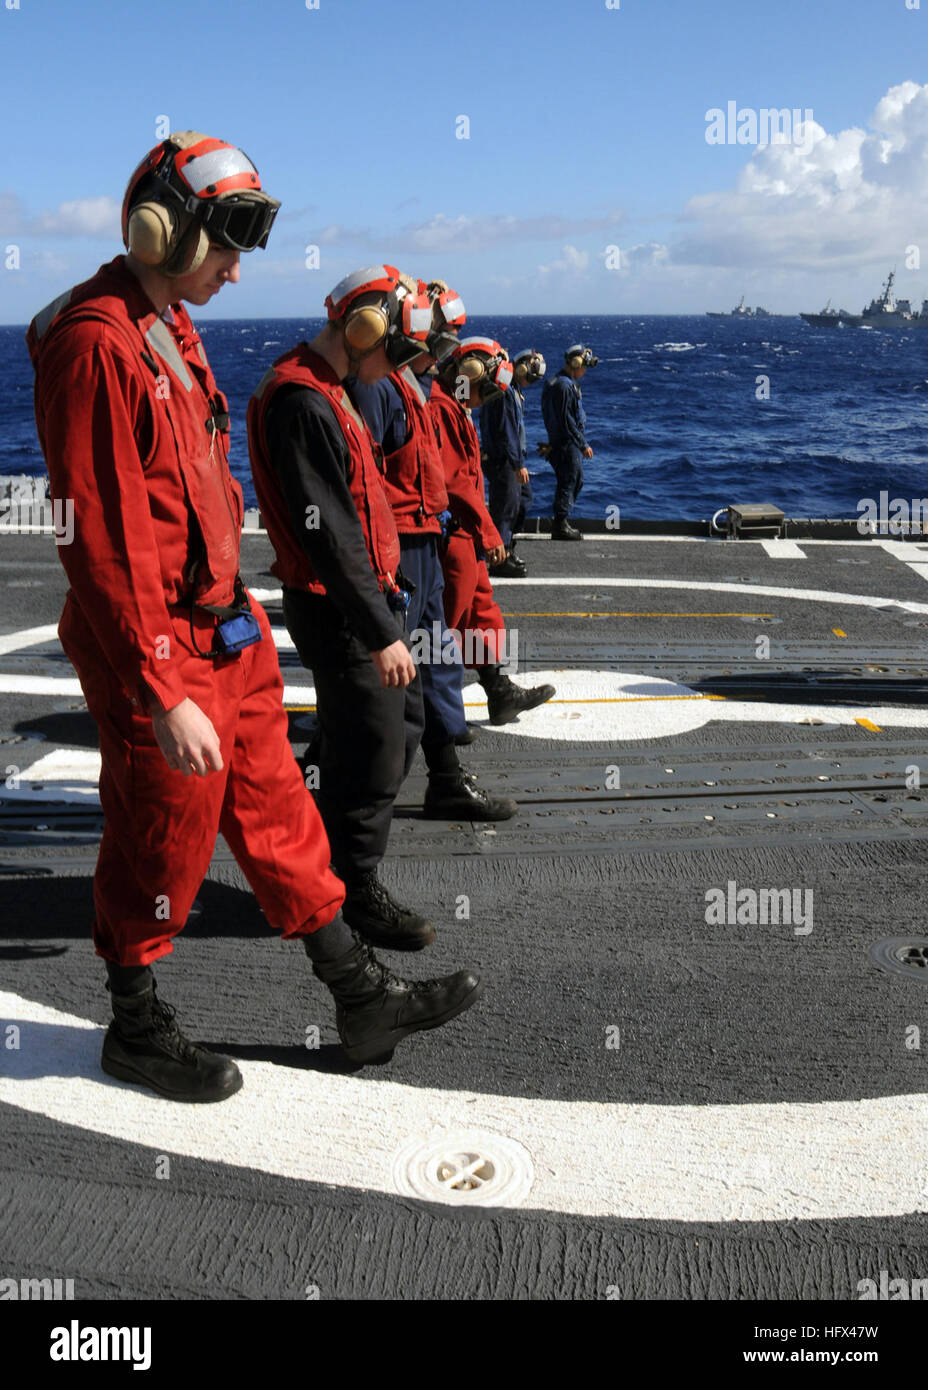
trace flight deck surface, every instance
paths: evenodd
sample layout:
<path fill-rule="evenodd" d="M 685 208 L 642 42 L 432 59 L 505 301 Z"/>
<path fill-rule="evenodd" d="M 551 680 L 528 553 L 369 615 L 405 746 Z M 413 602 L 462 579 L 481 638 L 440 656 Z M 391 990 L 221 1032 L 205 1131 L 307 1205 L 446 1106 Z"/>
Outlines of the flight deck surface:
<path fill-rule="evenodd" d="M 382 876 L 396 896 L 434 920 L 439 940 L 424 953 L 388 957 L 397 973 L 429 977 L 468 965 L 484 977 L 482 1001 L 448 1026 L 404 1041 L 389 1065 L 353 1070 L 338 1046 L 332 1003 L 296 944 L 276 940 L 221 839 L 195 912 L 157 976 L 187 1033 L 237 1058 L 245 1088 L 223 1105 L 180 1107 L 104 1076 L 97 1063 L 109 1002 L 89 937 L 93 870 L 100 831 L 95 730 L 54 632 L 67 586 L 51 535 L 2 536 L 0 640 L 0 857 L 5 905 L 0 1004 L 0 1253 L 5 1274 L 74 1279 L 77 1297 L 193 1299 L 422 1299 L 856 1299 L 862 1279 L 923 1278 L 928 1267 L 928 1041 L 928 960 L 923 902 L 928 812 L 928 546 L 895 540 L 746 542 L 598 534 L 577 545 L 523 538 L 528 579 L 500 581 L 495 592 L 518 643 L 518 683 L 553 682 L 556 699 L 501 728 L 489 727 L 482 688 L 468 679 L 465 700 L 480 737 L 461 756 L 482 786 L 520 802 L 515 820 L 492 825 L 422 820 L 422 762 L 401 792 Z M 294 751 L 302 753 L 312 721 L 313 690 L 284 629 L 267 537 L 245 531 L 242 573 L 268 611 L 280 652 Z"/>

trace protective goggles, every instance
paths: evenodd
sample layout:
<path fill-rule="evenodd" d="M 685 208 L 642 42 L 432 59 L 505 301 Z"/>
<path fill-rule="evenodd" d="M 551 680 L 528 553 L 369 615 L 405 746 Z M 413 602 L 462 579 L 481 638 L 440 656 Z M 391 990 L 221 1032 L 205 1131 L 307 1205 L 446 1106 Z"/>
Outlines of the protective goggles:
<path fill-rule="evenodd" d="M 599 360 L 593 353 L 591 349 L 581 344 L 577 344 L 567 350 L 565 355 L 567 359 L 572 365 L 590 368 L 597 366 Z M 576 362 L 574 359 L 580 359 Z"/>
<path fill-rule="evenodd" d="M 266 245 L 269 233 L 281 204 L 260 190 L 222 193 L 215 197 L 202 196 L 203 180 L 213 175 L 217 178 L 224 174 L 228 182 L 243 177 L 241 165 L 248 168 L 258 178 L 249 161 L 239 150 L 224 150 L 200 160 L 200 166 L 209 164 L 209 169 L 204 167 L 196 180 L 192 179 L 189 162 L 183 170 L 175 167 L 175 155 L 171 155 L 152 176 L 157 188 L 157 200 L 194 219 L 199 226 L 205 229 L 211 241 L 244 253 Z M 230 170 L 227 157 L 237 156 Z M 215 164 L 222 155 L 226 163 Z M 192 192 L 186 193 L 182 188 L 193 188 Z M 174 180 L 180 181 L 183 187 L 177 187 Z"/>
<path fill-rule="evenodd" d="M 280 204 L 263 194 L 261 199 L 233 196 L 209 202 L 199 198 L 188 199 L 187 210 L 195 215 L 211 240 L 229 248 L 244 252 L 265 247 Z"/>
<path fill-rule="evenodd" d="M 546 373 L 546 363 L 541 353 L 529 350 L 517 355 L 513 364 L 517 375 L 528 384 L 534 383 L 542 379 Z"/>

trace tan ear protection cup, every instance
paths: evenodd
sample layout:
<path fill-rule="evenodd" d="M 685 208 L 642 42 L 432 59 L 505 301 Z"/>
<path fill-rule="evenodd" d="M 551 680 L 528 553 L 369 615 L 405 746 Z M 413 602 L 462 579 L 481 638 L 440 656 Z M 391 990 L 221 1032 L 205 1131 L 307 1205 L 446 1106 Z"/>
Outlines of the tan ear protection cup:
<path fill-rule="evenodd" d="M 139 204 L 131 213 L 128 222 L 128 249 L 133 256 L 144 264 L 158 267 L 166 260 L 172 248 L 175 226 L 174 215 L 165 207 L 157 203 L 148 202 Z"/>
<path fill-rule="evenodd" d="M 206 258 L 211 244 L 207 233 L 195 220 L 179 236 L 170 256 L 162 268 L 164 274 L 171 277 L 177 277 L 199 270 Z"/>
<path fill-rule="evenodd" d="M 478 357 L 466 357 L 458 360 L 454 363 L 455 375 L 462 376 L 472 383 L 478 382 L 485 374 L 485 365 Z"/>
<path fill-rule="evenodd" d="M 363 353 L 372 350 L 385 338 L 389 326 L 387 314 L 380 306 L 369 304 L 350 311 L 345 320 L 345 341 L 354 351 Z"/>
<path fill-rule="evenodd" d="M 155 202 L 145 202 L 138 205 L 129 216 L 127 234 L 129 252 L 142 263 L 159 269 L 166 275 L 174 277 L 193 272 L 202 266 L 210 247 L 209 238 L 205 230 L 185 219 L 188 224 L 184 232 L 180 231 L 177 218 L 171 209 Z"/>

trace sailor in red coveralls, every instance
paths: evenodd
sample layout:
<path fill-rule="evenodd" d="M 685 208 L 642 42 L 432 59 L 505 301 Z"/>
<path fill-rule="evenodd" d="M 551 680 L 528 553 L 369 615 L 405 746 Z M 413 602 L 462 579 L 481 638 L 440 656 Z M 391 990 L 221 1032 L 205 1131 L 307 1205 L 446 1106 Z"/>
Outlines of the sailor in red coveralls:
<path fill-rule="evenodd" d="M 383 450 L 386 491 L 399 532 L 401 573 L 411 596 L 406 622 L 417 651 L 425 714 L 421 745 L 429 773 L 423 808 L 425 818 L 500 821 L 512 818 L 519 808 L 513 799 L 491 795 L 475 785 L 475 776 L 465 772 L 458 758 L 457 743 L 469 741 L 462 695 L 462 669 L 455 641 L 445 630 L 442 573 L 438 549 L 449 507 L 443 467 L 427 397 L 433 380 L 430 372 L 437 359 L 454 345 L 453 323 L 454 307 L 445 299 L 446 312 L 437 301 L 432 304 L 434 327 L 425 350 L 390 376 L 371 384 L 357 377 L 348 381 L 350 392 L 373 437 Z M 447 290 L 442 282 L 435 282 L 436 289 Z"/>
<path fill-rule="evenodd" d="M 487 508 L 480 458 L 480 444 L 470 413 L 510 388 L 513 368 L 499 342 L 473 336 L 460 341 L 438 367 L 437 379 L 430 390 L 429 407 L 437 434 L 452 518 L 442 556 L 445 614 L 449 628 L 463 635 L 465 663 L 473 665 L 487 694 L 490 723 L 499 726 L 551 699 L 556 692 L 550 684 L 527 689 L 517 686 L 502 669 L 507 656 L 505 621 L 494 599 L 486 563 L 505 556 L 505 547 Z"/>
<path fill-rule="evenodd" d="M 257 171 L 240 149 L 194 132 L 181 132 L 153 149 L 131 178 L 123 206 L 123 238 L 128 251 L 49 305 L 31 324 L 27 339 L 36 374 L 36 419 L 54 498 L 73 504 L 74 541 L 58 550 L 71 584 L 58 632 L 100 731 L 100 794 L 105 823 L 94 883 L 96 951 L 106 962 L 114 1014 L 103 1045 L 103 1070 L 179 1101 L 217 1101 L 237 1092 L 243 1081 L 235 1063 L 189 1042 L 156 992 L 150 964 L 167 954 L 186 920 L 221 828 L 271 924 L 286 937 L 297 937 L 337 1001 L 337 1028 L 350 1058 L 358 1063 L 388 1056 L 401 1037 L 444 1022 L 476 999 L 480 981 L 465 972 L 438 982 L 410 983 L 392 977 L 340 918 L 344 887 L 330 870 L 328 839 L 288 743 L 280 670 L 267 617 L 238 577 L 242 495 L 227 466 L 228 411 L 182 300 L 201 305 L 239 277 L 239 253 L 265 245 L 279 204 L 263 192 Z"/>
<path fill-rule="evenodd" d="M 306 759 L 318 771 L 317 801 L 330 838 L 334 867 L 346 885 L 345 920 L 368 941 L 398 950 L 418 950 L 435 940 L 433 924 L 395 901 L 377 871 L 386 850 L 395 799 L 412 763 L 424 724 L 422 688 L 409 648 L 405 620 L 409 597 L 399 583 L 400 542 L 384 483 L 382 455 L 343 385 L 347 374 L 371 385 L 420 353 L 431 331 L 432 307 L 415 280 L 381 264 L 346 276 L 326 297 L 327 324 L 311 343 L 301 343 L 278 358 L 256 389 L 248 408 L 249 449 L 255 488 L 276 558 L 271 570 L 283 583 L 283 617 L 303 664 L 313 672 L 319 728 Z"/>

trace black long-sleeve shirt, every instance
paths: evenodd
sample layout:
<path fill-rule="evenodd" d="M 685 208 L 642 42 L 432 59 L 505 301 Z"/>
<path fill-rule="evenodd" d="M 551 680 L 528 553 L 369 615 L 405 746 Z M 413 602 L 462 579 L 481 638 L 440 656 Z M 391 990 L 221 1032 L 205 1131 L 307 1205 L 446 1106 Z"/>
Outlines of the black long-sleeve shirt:
<path fill-rule="evenodd" d="M 281 388 L 267 413 L 267 435 L 269 455 L 283 492 L 293 529 L 327 595 L 369 651 L 380 651 L 397 640 L 396 622 L 373 571 L 362 527 L 348 483 L 351 453 L 331 407 L 319 392 L 295 384 Z M 318 526 L 307 527 L 308 506 L 318 507 Z"/>

